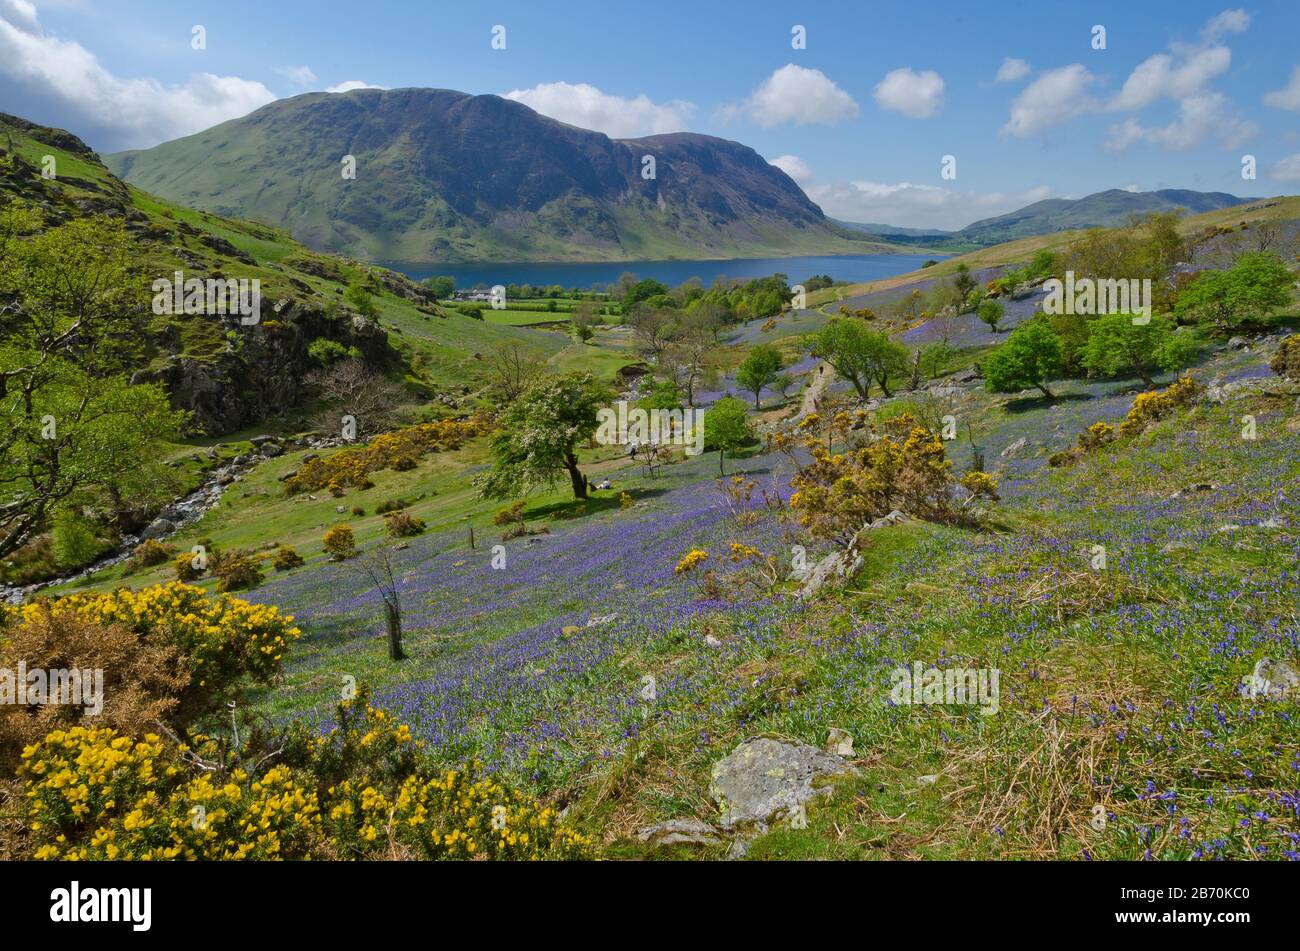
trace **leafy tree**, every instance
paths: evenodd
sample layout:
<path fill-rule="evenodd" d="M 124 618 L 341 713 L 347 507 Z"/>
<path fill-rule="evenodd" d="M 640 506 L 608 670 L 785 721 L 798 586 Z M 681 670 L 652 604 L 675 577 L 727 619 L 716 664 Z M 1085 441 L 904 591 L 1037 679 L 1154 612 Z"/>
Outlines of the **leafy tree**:
<path fill-rule="evenodd" d="M 669 297 L 669 288 L 660 282 L 652 279 L 644 279 L 627 287 L 624 293 L 622 304 L 624 314 L 629 313 L 638 304 L 651 298 L 660 296 Z"/>
<path fill-rule="evenodd" d="M 439 300 L 444 300 L 452 297 L 455 291 L 455 279 L 449 276 L 433 276 L 428 278 L 423 282 L 425 287 L 429 289 Z"/>
<path fill-rule="evenodd" d="M 595 305 L 588 301 L 583 301 L 577 305 L 571 317 L 571 327 L 574 338 L 581 343 L 585 343 L 593 337 L 595 327 L 602 322 L 596 314 Z M 553 299 L 550 303 L 553 307 L 555 303 Z"/>
<path fill-rule="evenodd" d="M 1188 317 L 1200 321 L 1209 321 L 1217 332 L 1228 331 L 1246 322 L 1261 318 L 1272 311 L 1289 303 L 1291 286 L 1295 279 L 1287 266 L 1274 253 L 1257 251 L 1243 254 L 1228 271 L 1204 270 L 1179 293 L 1174 312 L 1180 317 Z"/>
<path fill-rule="evenodd" d="M 978 287 L 978 281 L 971 273 L 968 265 L 963 262 L 957 265 L 953 275 L 952 286 L 964 311 L 970 309 L 968 305 L 972 294 Z"/>
<path fill-rule="evenodd" d="M 72 499 L 99 494 L 119 513 L 161 499 L 175 480 L 161 463 L 163 442 L 178 439 L 187 414 L 172 411 L 161 385 L 131 385 L 128 378 L 143 364 L 141 343 L 146 339 L 148 289 L 132 263 L 135 250 L 121 221 L 84 217 L 29 238 L 25 236 L 40 223 L 29 211 L 10 207 L 0 218 L 0 558 L 17 550 L 46 528 L 53 515 Z"/>
<path fill-rule="evenodd" d="M 988 390 L 997 393 L 1009 393 L 1033 387 L 1040 389 L 1047 398 L 1055 398 L 1046 384 L 1062 373 L 1062 343 L 1046 322 L 1034 318 L 1017 327 L 1006 340 L 984 363 L 983 370 Z"/>
<path fill-rule="evenodd" d="M 346 302 L 362 316 L 373 319 L 378 316 L 379 310 L 370 291 L 360 282 L 354 282 L 348 286 L 344 296 Z"/>
<path fill-rule="evenodd" d="M 749 352 L 736 371 L 736 381 L 745 391 L 754 393 L 754 406 L 756 410 L 760 408 L 760 395 L 762 390 L 772 384 L 784 365 L 780 352 L 772 344 L 757 344 Z"/>
<path fill-rule="evenodd" d="M 892 395 L 888 388 L 889 376 L 904 369 L 908 356 L 906 348 L 890 339 L 886 333 L 869 330 L 863 322 L 834 318 L 810 339 L 810 349 L 813 355 L 830 363 L 837 373 L 852 384 L 860 399 L 867 399 L 873 381 L 879 384 L 886 396 Z"/>
<path fill-rule="evenodd" d="M 649 410 L 657 409 L 664 410 L 682 409 L 681 393 L 675 381 L 671 379 L 662 379 L 655 382 L 647 395 L 641 402 L 642 408 Z"/>
<path fill-rule="evenodd" d="M 989 326 L 992 332 L 998 332 L 998 324 L 1003 319 L 1005 312 L 1003 305 L 997 300 L 987 299 L 980 303 L 977 309 L 977 314 L 980 320 Z"/>
<path fill-rule="evenodd" d="M 478 480 L 479 491 L 487 498 L 517 497 L 520 493 L 541 485 L 553 485 L 558 474 L 563 471 L 569 476 L 575 498 L 587 498 L 587 482 L 578 465 L 576 446 L 592 438 L 598 427 L 598 410 L 609 398 L 608 390 L 587 373 L 572 372 L 561 376 L 541 377 L 532 380 L 502 415 L 499 429 L 491 439 L 492 470 Z"/>
<path fill-rule="evenodd" d="M 719 453 L 719 474 L 724 475 L 724 459 L 727 452 L 734 454 L 742 447 L 753 440 L 754 436 L 748 421 L 744 404 L 736 398 L 728 396 L 720 399 L 706 410 L 704 420 L 704 444 L 707 449 L 717 449 Z"/>
<path fill-rule="evenodd" d="M 1080 353 L 1081 365 L 1093 375 L 1116 376 L 1130 373 L 1139 377 L 1147 388 L 1155 387 L 1152 374 L 1158 370 L 1171 371 L 1181 369 L 1196 349 L 1188 334 L 1175 334 L 1173 322 L 1162 316 L 1153 316 L 1147 324 L 1135 325 L 1130 314 L 1110 314 L 1089 321 L 1089 336 Z"/>

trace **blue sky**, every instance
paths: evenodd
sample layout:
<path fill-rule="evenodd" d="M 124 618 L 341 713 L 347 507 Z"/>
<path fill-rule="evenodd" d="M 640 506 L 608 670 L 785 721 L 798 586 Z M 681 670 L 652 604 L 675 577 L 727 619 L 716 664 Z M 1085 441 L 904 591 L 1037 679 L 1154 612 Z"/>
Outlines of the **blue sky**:
<path fill-rule="evenodd" d="M 448 87 L 474 93 L 509 94 L 556 118 L 621 137 L 683 129 L 738 139 L 787 170 L 828 213 L 853 220 L 951 228 L 1049 196 L 1075 197 L 1106 188 L 1190 188 L 1262 195 L 1300 192 L 1300 3 L 1150 2 L 671 2 L 457 3 L 340 0 L 186 3 L 173 0 L 0 0 L 0 109 L 73 130 L 102 151 L 154 144 L 247 112 L 274 98 L 349 84 Z M 1258 179 L 1242 180 L 1242 156 L 1255 155 Z M 956 180 L 940 177 L 945 154 L 956 157 Z M 806 49 L 792 48 L 793 26 L 806 27 Z M 192 49 L 193 26 L 205 29 L 206 49 Z M 505 27 L 505 49 L 491 48 L 495 25 Z M 1095 26 L 1105 27 L 1105 49 L 1093 49 Z"/>

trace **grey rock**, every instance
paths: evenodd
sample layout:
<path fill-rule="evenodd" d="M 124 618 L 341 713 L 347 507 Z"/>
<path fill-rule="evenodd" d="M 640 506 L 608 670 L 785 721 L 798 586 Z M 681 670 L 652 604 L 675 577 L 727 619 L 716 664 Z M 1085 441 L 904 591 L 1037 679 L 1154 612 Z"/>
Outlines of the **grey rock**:
<path fill-rule="evenodd" d="M 640 841 L 657 846 L 667 846 L 677 844 L 706 845 L 721 845 L 723 840 L 714 826 L 701 820 L 689 818 L 687 819 L 675 819 L 638 829 L 635 834 Z"/>
<path fill-rule="evenodd" d="M 933 785 L 937 783 L 938 779 L 938 774 L 930 774 L 928 775 L 924 775 L 917 778 L 917 783 L 920 785 Z"/>
<path fill-rule="evenodd" d="M 722 646 L 722 642 L 718 638 L 711 634 L 705 636 L 704 641 L 707 647 L 717 648 Z"/>
<path fill-rule="evenodd" d="M 734 839 L 725 857 L 729 861 L 736 861 L 743 860 L 747 855 L 750 849 L 750 841 L 745 839 Z"/>
<path fill-rule="evenodd" d="M 1258 661 L 1253 672 L 1256 682 L 1267 683 L 1267 695 L 1275 700 L 1293 696 L 1300 696 L 1300 669 L 1290 662 L 1268 658 Z"/>
<path fill-rule="evenodd" d="M 812 799 L 832 795 L 828 782 L 831 778 L 855 775 L 857 771 L 835 756 L 807 744 L 758 736 L 740 744 L 733 752 L 713 765 L 710 793 L 721 809 L 723 828 L 728 830 L 738 827 L 765 823 L 777 816 L 793 814 L 798 807 Z"/>
<path fill-rule="evenodd" d="M 1015 441 L 1005 448 L 1000 454 L 1001 457 L 1008 457 L 1014 455 L 1027 445 L 1027 437 L 1022 437 Z"/>
<path fill-rule="evenodd" d="M 836 551 L 826 556 L 817 563 L 805 577 L 797 594 L 797 598 L 806 599 L 813 596 L 834 579 L 843 579 L 851 577 L 861 568 L 863 560 L 857 552 Z"/>
<path fill-rule="evenodd" d="M 1248 348 L 1250 344 L 1249 341 L 1242 337 L 1238 336 L 1234 336 L 1228 340 L 1227 345 L 1230 349 L 1239 350 L 1244 350 Z"/>
<path fill-rule="evenodd" d="M 145 540 L 155 539 L 163 537 L 176 531 L 176 525 L 170 520 L 163 518 L 159 518 L 145 528 L 140 537 Z"/>
<path fill-rule="evenodd" d="M 276 437 L 268 435 L 259 435 L 250 438 L 249 442 L 255 447 L 259 447 L 269 443 L 273 443 L 277 441 Z"/>

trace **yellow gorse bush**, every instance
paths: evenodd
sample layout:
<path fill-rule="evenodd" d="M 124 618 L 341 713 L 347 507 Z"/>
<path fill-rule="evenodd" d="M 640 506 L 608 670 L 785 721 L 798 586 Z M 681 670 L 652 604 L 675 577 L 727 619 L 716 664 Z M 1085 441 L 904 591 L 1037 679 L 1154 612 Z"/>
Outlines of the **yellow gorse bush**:
<path fill-rule="evenodd" d="M 480 776 L 477 763 L 456 771 L 427 766 L 408 726 L 359 699 L 340 704 L 341 725 L 322 736 L 309 735 L 300 725 L 289 732 L 281 758 L 256 777 L 237 765 L 218 773 L 195 769 L 185 756 L 210 759 L 221 752 L 209 737 L 195 737 L 193 749 L 171 745 L 153 734 L 136 740 L 109 729 L 78 728 L 55 732 L 24 750 L 20 775 L 24 779 L 32 854 L 38 859 L 300 859 L 317 858 L 526 859 L 583 857 L 593 843 L 561 820 L 555 810 L 489 776 Z"/>
<path fill-rule="evenodd" d="M 53 616 L 72 612 L 103 625 L 120 625 L 136 632 L 143 638 L 160 640 L 180 649 L 189 661 L 195 678 L 212 686 L 228 684 L 243 673 L 262 681 L 277 673 L 290 643 L 301 636 L 301 630 L 293 625 L 293 619 L 274 606 L 253 604 L 228 595 L 211 597 L 202 589 L 178 581 L 134 591 L 123 589 L 103 594 L 74 594 L 48 603 Z M 24 618 L 34 618 L 41 607 L 31 603 L 22 609 Z"/>
<path fill-rule="evenodd" d="M 459 449 L 468 440 L 489 431 L 487 422 L 478 416 L 464 421 L 448 420 L 419 424 L 376 436 L 366 446 L 343 451 L 305 463 L 285 484 L 286 495 L 328 488 L 333 495 L 342 495 L 348 487 L 368 488 L 373 484 L 367 475 L 372 472 L 385 469 L 408 472 L 426 454 Z"/>
<path fill-rule="evenodd" d="M 1120 432 L 1125 435 L 1132 435 L 1142 432 L 1148 425 L 1171 415 L 1176 407 L 1190 403 L 1203 392 L 1204 388 L 1189 375 L 1181 378 L 1162 391 L 1145 392 L 1138 395 L 1120 427 Z"/>

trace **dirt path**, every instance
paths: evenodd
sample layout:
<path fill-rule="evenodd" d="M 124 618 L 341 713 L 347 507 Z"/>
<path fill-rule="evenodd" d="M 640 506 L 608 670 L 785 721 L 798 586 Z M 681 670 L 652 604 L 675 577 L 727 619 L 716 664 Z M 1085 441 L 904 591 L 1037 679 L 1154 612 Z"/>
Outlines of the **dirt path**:
<path fill-rule="evenodd" d="M 821 362 L 813 373 L 812 381 L 804 390 L 800 406 L 795 418 L 802 418 L 815 411 L 817 402 L 820 398 L 825 388 L 835 378 L 835 371 L 827 362 Z"/>

